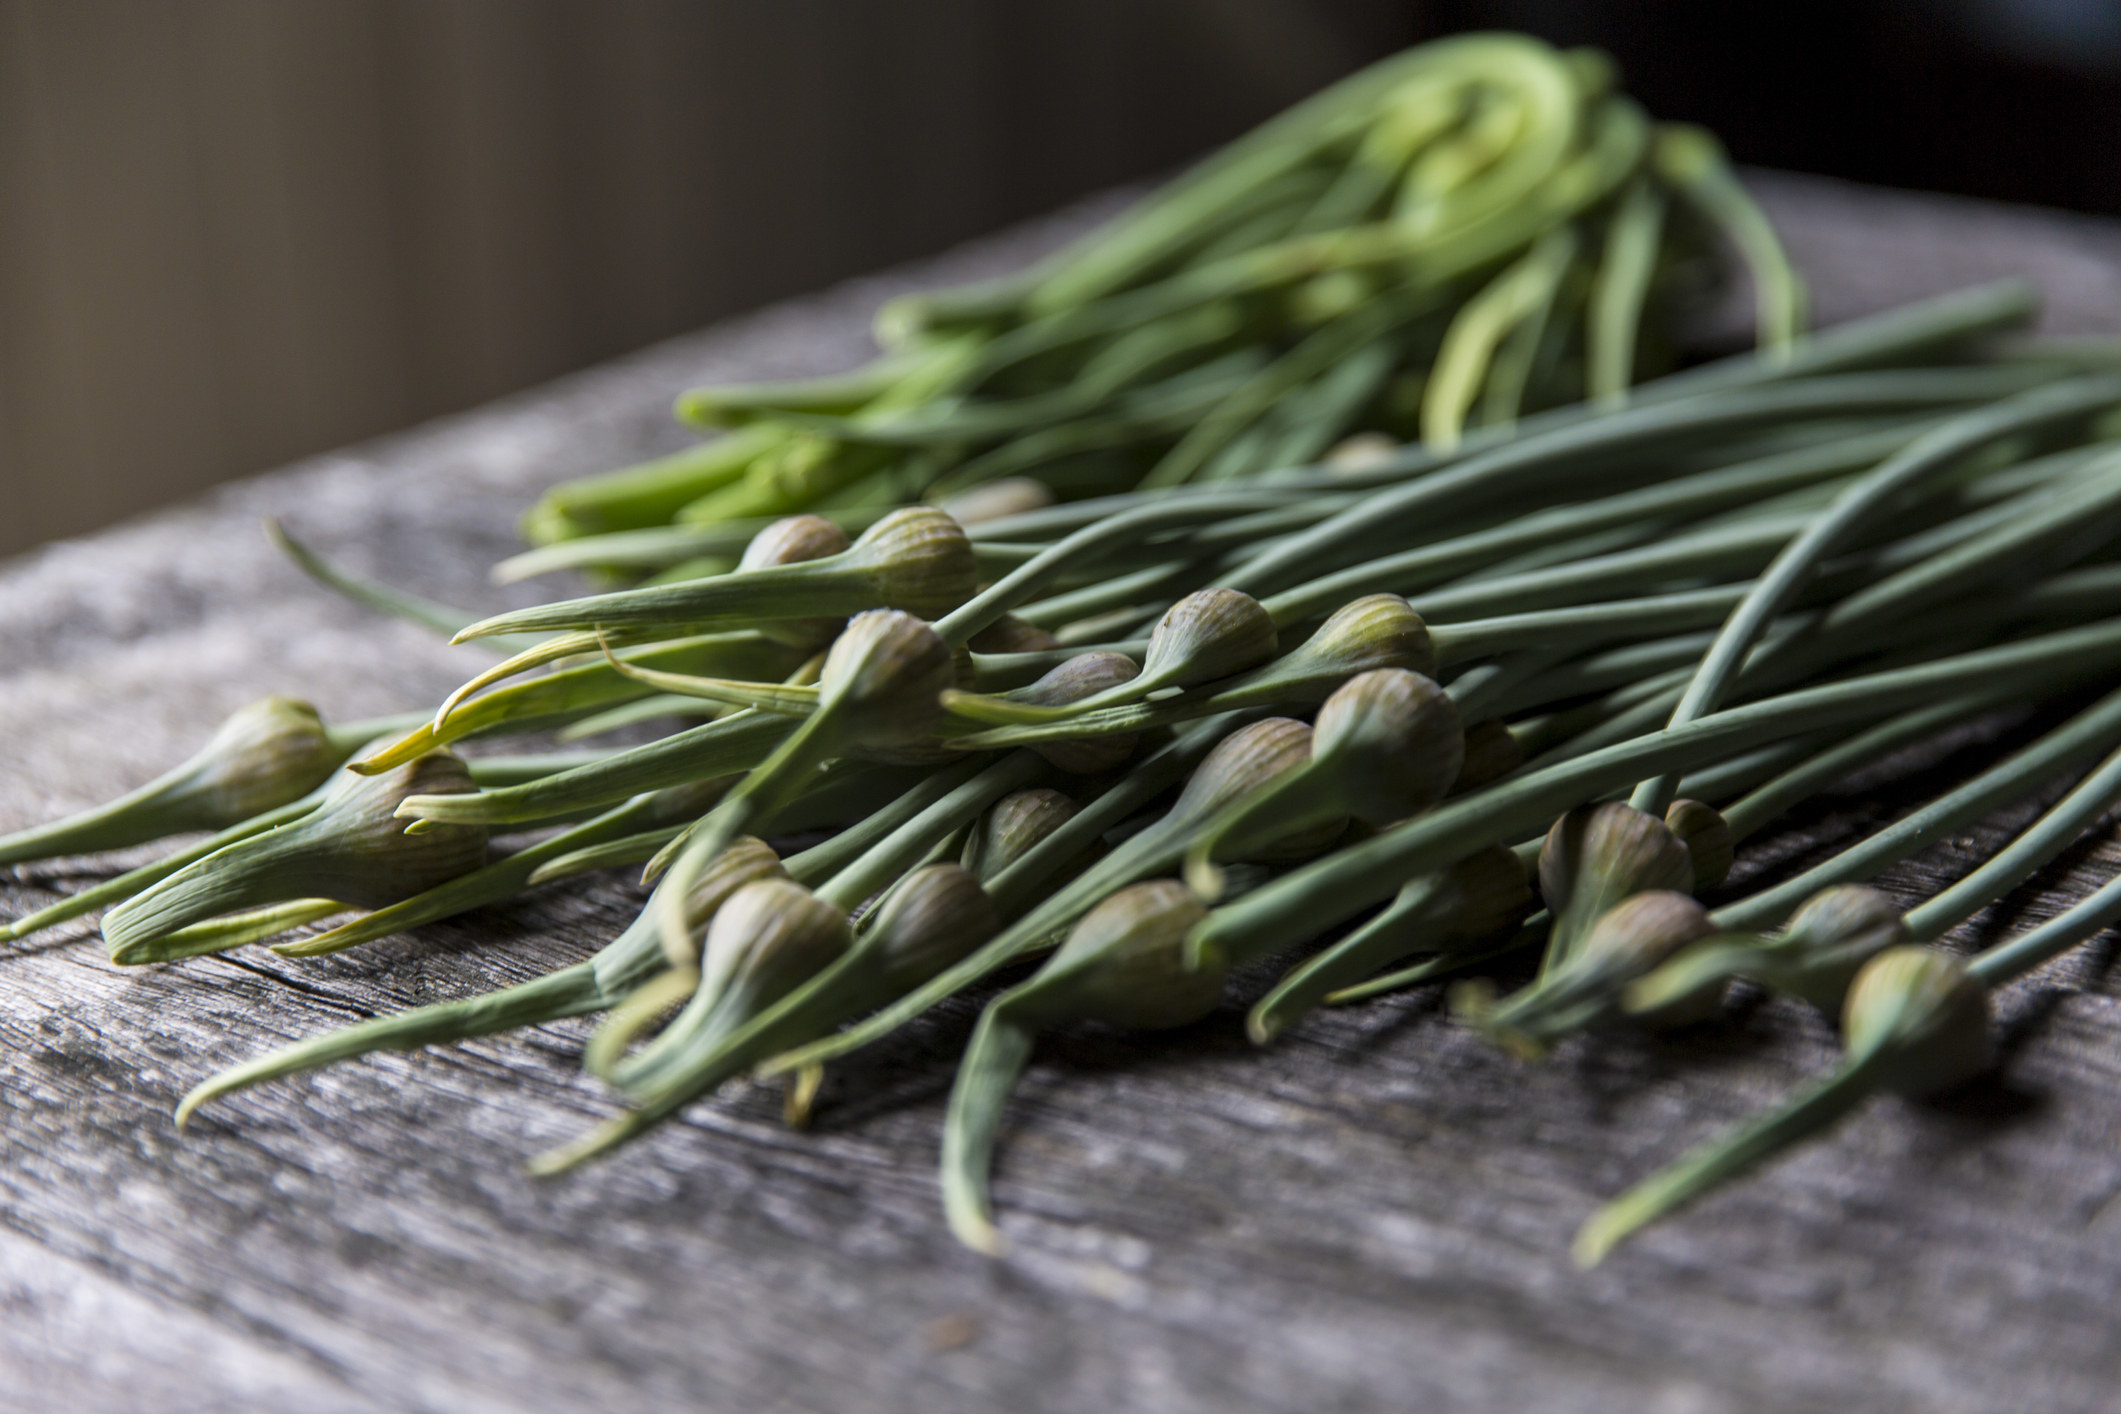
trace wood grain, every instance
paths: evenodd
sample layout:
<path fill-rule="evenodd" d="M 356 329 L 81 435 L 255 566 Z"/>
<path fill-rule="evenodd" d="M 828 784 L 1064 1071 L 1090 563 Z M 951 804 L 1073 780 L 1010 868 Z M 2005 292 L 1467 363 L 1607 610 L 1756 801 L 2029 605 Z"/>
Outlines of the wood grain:
<path fill-rule="evenodd" d="M 611 1163 L 558 1183 L 527 1180 L 519 1161 L 599 1116 L 604 1100 L 574 1072 L 579 1025 L 349 1065 L 217 1105 L 182 1139 L 166 1117 L 181 1090 L 216 1067 L 351 1019 L 492 985 L 582 955 L 629 917 L 636 891 L 568 886 L 311 964 L 257 952 L 119 974 L 83 926 L 0 960 L 0 1408 L 337 1410 L 964 1409 L 2088 1410 L 2112 1407 L 2121 1267 L 2121 1008 L 2104 976 L 2106 939 L 2006 995 L 2002 1075 L 1943 1106 L 1880 1105 L 1836 1137 L 1651 1233 L 1592 1274 L 1568 1267 L 1567 1237 L 1601 1198 L 1822 1068 L 1833 1050 L 1825 1024 L 1785 1004 L 1742 1007 L 1726 1026 L 1668 1040 L 1573 1043 L 1542 1067 L 1510 1062 L 1447 1021 L 1425 992 L 1316 1017 L 1264 1054 L 1245 1046 L 1234 1010 L 1162 1040 L 1070 1033 L 1044 1044 L 1010 1113 L 996 1185 L 1010 1255 L 990 1263 L 956 1248 L 939 1221 L 932 1173 L 941 1099 L 970 1011 L 947 1008 L 831 1081 L 817 1131 L 785 1133 L 772 1096 L 738 1087 Z M 183 754 L 223 712 L 264 691 L 304 691 L 339 718 L 433 701 L 469 659 L 314 592 L 267 549 L 255 520 L 273 512 L 357 569 L 477 609 L 522 601 L 483 583 L 535 488 L 675 444 L 668 398 L 694 379 L 825 371 L 861 357 L 867 312 L 885 292 L 1007 267 L 1082 225 L 1080 212 L 919 268 L 776 309 L 470 415 L 230 487 L 199 503 L 0 565 L 0 830 L 101 799 Z M 2030 273 L 2053 295 L 2056 328 L 2121 331 L 2121 232 L 2103 223 L 1766 177 L 1759 184 L 1833 319 L 2001 273 Z M 1748 856 L 1773 870 L 1914 788 L 1859 780 Z M 1977 926 L 1991 931 L 2047 915 L 2115 867 L 2112 849 L 2087 842 Z M 0 915 L 27 910 L 86 877 L 68 862 L 0 874 Z M 1993 832 L 1973 832 L 1894 876 L 1909 895 L 1958 871 Z M 1963 769 L 2002 741 L 1980 737 L 1883 773 Z"/>

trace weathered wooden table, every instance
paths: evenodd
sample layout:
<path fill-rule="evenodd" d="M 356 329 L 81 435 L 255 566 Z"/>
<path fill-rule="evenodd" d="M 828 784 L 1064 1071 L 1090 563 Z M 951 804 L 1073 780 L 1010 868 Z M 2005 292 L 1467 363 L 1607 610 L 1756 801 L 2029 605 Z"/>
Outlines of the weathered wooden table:
<path fill-rule="evenodd" d="M 182 1139 L 167 1114 L 185 1087 L 222 1064 L 353 1019 L 518 978 L 579 956 L 629 918 L 639 892 L 619 882 L 563 888 L 318 963 L 287 963 L 259 951 L 121 974 L 82 926 L 0 958 L 0 1409 L 319 1410 L 945 1409 L 2086 1410 L 2121 1406 L 2121 1017 L 2098 942 L 2007 995 L 2002 1076 L 1939 1108 L 1881 1103 L 1835 1138 L 1651 1232 L 1592 1274 L 1568 1266 L 1568 1236 L 1601 1198 L 1825 1066 L 1833 1045 L 1824 1023 L 1787 1005 L 1758 1006 L 1724 1029 L 1660 1043 L 1603 1040 L 1530 1068 L 1480 1045 L 1419 994 L 1316 1017 L 1269 1052 L 1251 1054 L 1229 1012 L 1172 1039 L 1073 1036 L 1045 1045 L 1011 1112 L 996 1188 L 1012 1252 L 993 1263 L 958 1249 L 940 1224 L 932 1178 L 941 1099 L 970 1014 L 957 1008 L 885 1046 L 871 1074 L 838 1081 L 818 1131 L 782 1131 L 774 1097 L 737 1088 L 611 1162 L 560 1183 L 530 1181 L 519 1161 L 602 1114 L 605 1099 L 574 1070 L 580 1025 L 347 1066 L 217 1105 Z M 0 830 L 103 799 L 183 755 L 222 713 L 265 691 L 308 693 L 337 719 L 429 703 L 464 674 L 465 653 L 327 598 L 275 558 L 256 521 L 276 513 L 358 569 L 479 609 L 504 602 L 483 579 L 535 489 L 676 445 L 668 399 L 691 381 L 829 371 L 864 355 L 866 314 L 885 293 L 1005 268 L 1082 225 L 1081 212 L 894 275 L 779 308 L 467 416 L 232 487 L 203 502 L 0 565 Z M 2057 331 L 2121 331 L 2121 227 L 2056 216 L 1763 176 L 1758 183 L 1831 320 L 2010 272 L 2038 281 Z M 1989 931 L 2045 916 L 2112 870 L 2116 855 L 2088 844 L 1976 925 Z M 79 881 L 65 866 L 0 873 L 0 915 L 13 917 Z M 1962 867 L 1968 838 L 1898 873 L 1902 886 Z"/>

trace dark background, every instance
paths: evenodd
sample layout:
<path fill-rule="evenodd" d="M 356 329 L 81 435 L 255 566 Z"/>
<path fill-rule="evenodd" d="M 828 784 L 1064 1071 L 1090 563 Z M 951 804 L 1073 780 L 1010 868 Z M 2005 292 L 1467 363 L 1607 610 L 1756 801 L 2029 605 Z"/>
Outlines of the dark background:
<path fill-rule="evenodd" d="M 1742 162 L 2099 212 L 2121 211 L 2121 4 L 2066 0 L 1877 0 L 1749 5 L 1697 0 L 1450 2 L 1446 0 L 0 0 L 0 553 L 101 524 L 234 476 L 476 404 L 717 319 L 993 230 L 1115 183 L 1165 171 L 1345 72 L 1405 44 L 1466 28 L 1513 27 L 1610 50 L 1652 113 L 1710 124 Z"/>

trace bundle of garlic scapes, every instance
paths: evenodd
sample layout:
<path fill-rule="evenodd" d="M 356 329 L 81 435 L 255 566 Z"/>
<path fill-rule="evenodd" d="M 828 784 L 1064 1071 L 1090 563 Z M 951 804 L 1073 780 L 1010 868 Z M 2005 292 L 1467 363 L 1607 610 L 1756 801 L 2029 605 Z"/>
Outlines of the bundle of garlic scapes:
<path fill-rule="evenodd" d="M 999 1247 L 986 1178 L 1009 1091 L 1045 1030 L 1081 1023 L 1160 1030 L 1210 1016 L 1248 965 L 1283 957 L 1282 976 L 1246 1004 L 1247 1034 L 1267 1046 L 1312 1012 L 1451 978 L 1456 1013 L 1514 1055 L 1534 1059 L 1580 1031 L 1712 1023 L 1740 978 L 1840 1015 L 1848 1059 L 1790 1107 L 1653 1177 L 1586 1224 L 1583 1260 L 1881 1092 L 1928 1093 L 1989 1063 L 1988 993 L 2121 916 L 2121 884 L 1969 961 L 1931 945 L 2098 825 L 2121 779 L 2121 374 L 2108 351 L 2009 342 L 2033 304 L 2018 287 L 1974 290 L 1642 384 L 1619 404 L 1579 404 L 1467 439 L 1461 402 L 1419 443 L 1317 466 L 1304 463 L 1352 425 L 1337 413 L 1246 469 L 1024 509 L 895 505 L 847 525 L 807 511 L 759 527 L 733 566 L 478 620 L 347 579 L 287 542 L 320 579 L 503 654 L 428 714 L 329 728 L 305 705 L 276 698 L 238 715 L 191 761 L 99 812 L 0 840 L 0 863 L 126 846 L 188 830 L 218 834 L 16 921 L 15 938 L 101 906 L 113 961 L 134 965 L 281 938 L 280 954 L 314 958 L 591 870 L 642 865 L 654 889 L 636 921 L 590 959 L 516 986 L 363 1022 L 248 1061 L 200 1083 L 178 1112 L 328 1063 L 598 1013 L 583 1062 L 622 1102 L 613 1121 L 537 1163 L 552 1172 L 613 1150 L 730 1080 L 782 1076 L 792 1118 L 819 1104 L 824 1066 L 862 1063 L 867 1045 L 951 995 L 995 981 L 952 1094 L 942 1141 L 944 1211 L 968 1244 Z M 900 308 L 906 357 L 937 360 L 953 336 L 983 349 L 1053 319 L 1244 265 L 1200 260 L 1198 208 L 1170 195 L 1116 235 L 1007 286 Z M 1744 842 L 1857 766 L 2000 710 L 2032 707 L 2045 729 L 2005 759 L 1786 879 L 1750 866 Z M 1557 64 L 1577 98 L 1600 91 L 1586 63 L 1490 37 L 1395 60 L 1241 152 L 1335 152 L 1360 101 L 1450 110 L 1367 200 L 1428 188 L 1491 103 L 1437 78 L 1466 61 Z M 1968 877 L 1909 911 L 1870 886 L 1893 863 L 2068 776 L 2078 782 Z M 691 724 L 643 743 L 518 758 L 455 755 L 462 741 L 556 730 L 581 738 L 672 718 Z M 784 408 L 763 423 L 831 456 L 909 448 Z M 1301 171 L 1228 162 L 1176 189 L 1235 202 Z M 1570 309 L 1561 279 L 1535 322 L 1494 320 L 1481 378 L 1492 387 L 1507 340 Z M 1499 997 L 1484 962 L 1536 952 L 1537 977 Z M 1463 230 L 1489 231 L 1547 207 L 1523 193 Z M 1570 211 L 1615 223 L 1650 180 Z M 1383 259 L 1350 267 L 1419 283 L 1432 266 Z M 1563 142 L 1563 171 L 1600 150 L 1597 136 Z M 1424 400 L 1455 366 L 1448 331 Z M 1639 119 L 1607 97 L 1598 132 Z M 1197 408 L 1164 458 L 1211 424 Z M 1479 170 L 1506 171 L 1520 152 L 1504 142 Z M 1604 279 L 1576 244 L 1566 268 Z"/>

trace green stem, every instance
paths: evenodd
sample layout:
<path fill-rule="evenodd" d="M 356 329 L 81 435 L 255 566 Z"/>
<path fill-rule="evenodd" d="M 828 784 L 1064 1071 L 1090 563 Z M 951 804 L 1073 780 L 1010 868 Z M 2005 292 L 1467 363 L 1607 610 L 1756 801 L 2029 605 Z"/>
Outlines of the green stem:
<path fill-rule="evenodd" d="M 2113 880 L 2073 907 L 2037 928 L 1981 952 L 1967 965 L 1967 972 L 1979 982 L 1994 989 L 2022 976 L 2078 944 L 2121 917 L 2121 880 Z"/>
<path fill-rule="evenodd" d="M 988 1255 L 999 1254 L 1002 1240 L 992 1221 L 989 1181 L 1002 1112 L 1015 1083 L 1029 1061 L 1037 1030 L 1010 1018 L 1006 996 L 984 1009 L 954 1082 L 945 1119 L 940 1170 L 945 1216 L 954 1234 L 969 1247 Z"/>
<path fill-rule="evenodd" d="M 1875 1088 L 1873 1063 L 1850 1063 L 1783 1107 L 1701 1147 L 1600 1209 L 1579 1231 L 1572 1253 L 1579 1267 L 1594 1266 L 1634 1232 L 1838 1121 L 1870 1097 Z"/>

